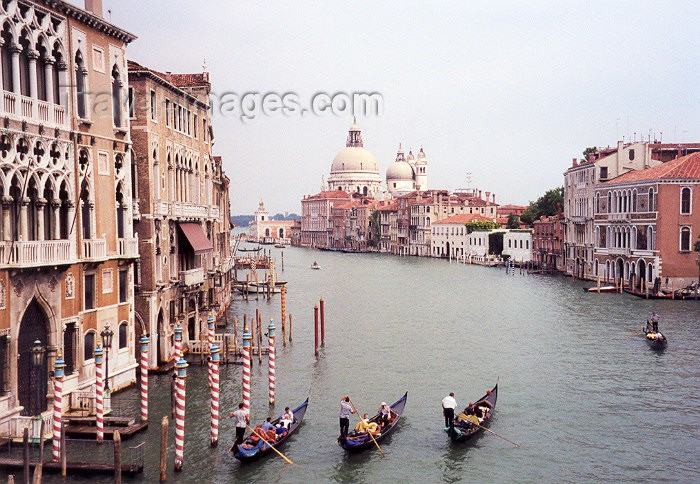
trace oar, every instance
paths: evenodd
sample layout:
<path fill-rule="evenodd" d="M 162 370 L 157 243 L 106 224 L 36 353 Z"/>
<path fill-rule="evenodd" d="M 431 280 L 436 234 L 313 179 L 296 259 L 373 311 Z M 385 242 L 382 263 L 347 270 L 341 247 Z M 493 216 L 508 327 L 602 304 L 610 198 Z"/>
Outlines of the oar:
<path fill-rule="evenodd" d="M 487 428 L 478 424 L 479 423 L 471 422 L 475 425 L 489 432 L 506 441 L 514 445 L 519 448 L 521 447 L 516 443 L 506 438 Z"/>
<path fill-rule="evenodd" d="M 378 448 L 383 458 L 385 457 L 385 454 L 379 445 L 372 433 L 368 430 L 367 433 L 369 434 L 377 448 Z M 360 419 L 361 422 L 363 420 L 357 408 L 350 398 L 348 396 L 348 399 L 353 408 Z"/>
<path fill-rule="evenodd" d="M 261 439 L 269 446 L 288 463 L 294 465 L 295 465 L 293 462 L 278 450 L 266 439 L 261 435 L 259 434 L 252 428 L 248 425 L 246 425 L 248 429 L 249 429 L 257 436 Z"/>

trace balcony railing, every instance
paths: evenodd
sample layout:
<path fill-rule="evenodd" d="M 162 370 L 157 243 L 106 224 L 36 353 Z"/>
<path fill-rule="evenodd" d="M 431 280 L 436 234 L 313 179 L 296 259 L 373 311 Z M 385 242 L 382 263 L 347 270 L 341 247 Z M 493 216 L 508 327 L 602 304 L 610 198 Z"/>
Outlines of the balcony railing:
<path fill-rule="evenodd" d="M 22 267 L 59 264 L 66 264 L 70 263 L 76 259 L 75 249 L 73 243 L 68 240 L 49 240 L 47 241 L 4 241 L 0 243 L 0 265 L 14 265 Z"/>
<path fill-rule="evenodd" d="M 205 273 L 203 268 L 197 268 L 184 271 L 180 271 L 180 284 L 187 286 L 191 286 L 201 284 L 204 282 Z"/>
<path fill-rule="evenodd" d="M 82 241 L 82 257 L 86 259 L 102 259 L 106 258 L 107 250 L 106 239 L 87 239 Z"/>
<path fill-rule="evenodd" d="M 57 105 L 54 105 L 54 120 L 55 124 L 57 124 L 61 125 L 65 124 L 65 108 L 61 106 Z"/>
<path fill-rule="evenodd" d="M 210 217 L 214 218 L 218 218 L 220 214 L 220 211 L 219 206 L 215 205 L 211 205 L 213 206 L 210 206 L 210 214 L 209 212 Z"/>
<path fill-rule="evenodd" d="M 169 205 L 167 201 L 160 200 L 156 200 L 154 204 L 154 215 L 161 216 L 163 216 L 168 215 L 169 211 Z"/>
<path fill-rule="evenodd" d="M 138 246 L 138 238 L 136 237 L 134 238 L 121 238 L 117 239 L 118 243 L 118 252 L 119 256 L 128 257 L 139 257 Z"/>
<path fill-rule="evenodd" d="M 16 98 L 14 94 L 10 92 L 4 92 L 3 99 L 3 107 L 5 112 L 11 114 L 16 114 Z"/>
<path fill-rule="evenodd" d="M 23 96 L 21 96 L 21 112 L 22 116 L 27 117 L 33 117 L 33 100 L 34 99 Z"/>
<path fill-rule="evenodd" d="M 50 106 L 47 102 L 43 101 L 38 101 L 37 105 L 38 107 L 38 111 L 39 119 L 44 122 L 49 122 L 51 121 L 49 117 L 50 113 Z"/>
<path fill-rule="evenodd" d="M 204 218 L 208 217 L 208 207 L 204 205 L 200 205 L 181 202 L 173 202 L 171 206 L 171 216 L 176 217 L 181 217 Z"/>

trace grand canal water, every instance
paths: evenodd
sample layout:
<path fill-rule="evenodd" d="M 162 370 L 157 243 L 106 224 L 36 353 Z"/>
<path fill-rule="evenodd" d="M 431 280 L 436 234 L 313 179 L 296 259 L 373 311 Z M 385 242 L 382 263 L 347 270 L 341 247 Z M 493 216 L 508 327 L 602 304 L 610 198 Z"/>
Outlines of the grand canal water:
<path fill-rule="evenodd" d="M 462 265 L 442 260 L 375 255 L 345 254 L 286 248 L 284 277 L 288 282 L 288 311 L 294 315 L 294 343 L 277 351 L 278 384 L 276 413 L 311 398 L 305 422 L 283 450 L 298 466 L 288 466 L 275 456 L 244 467 L 226 453 L 233 431 L 233 419 L 223 419 L 221 446 L 209 448 L 208 394 L 205 367 L 192 364 L 189 372 L 184 472 L 172 473 L 172 440 L 169 459 L 169 479 L 176 482 L 276 481 L 293 482 L 408 482 L 599 481 L 700 481 L 700 304 L 693 302 L 643 301 L 626 295 L 584 294 L 582 282 L 555 276 L 509 275 L 501 269 Z M 404 418 L 396 432 L 383 443 L 386 459 L 373 450 L 360 455 L 346 455 L 336 443 L 338 400 L 348 392 L 362 411 L 373 412 L 381 401 L 393 402 L 407 390 L 409 396 Z M 443 432 L 440 399 L 453 390 L 461 406 L 480 396 L 500 378 L 500 392 L 492 429 L 522 445 L 518 449 L 488 433 L 467 446 L 451 446 Z M 151 378 L 150 427 L 146 433 L 125 443 L 126 447 L 145 439 L 147 449 L 145 473 L 135 481 L 156 482 L 161 415 L 169 413 L 169 375 Z M 655 309 L 662 317 L 661 329 L 668 335 L 669 347 L 663 354 L 648 349 L 638 328 Z M 252 421 L 261 421 L 268 415 L 266 365 L 253 368 Z M 228 413 L 240 400 L 240 365 L 222 367 L 222 413 Z M 313 305 L 322 295 L 326 302 L 326 346 L 318 360 L 313 356 Z M 240 317 L 259 308 L 266 319 L 279 316 L 279 295 L 271 302 L 235 302 L 230 312 Z M 114 400 L 134 398 L 135 390 L 116 396 Z M 314 259 L 323 267 L 320 271 L 309 270 Z"/>

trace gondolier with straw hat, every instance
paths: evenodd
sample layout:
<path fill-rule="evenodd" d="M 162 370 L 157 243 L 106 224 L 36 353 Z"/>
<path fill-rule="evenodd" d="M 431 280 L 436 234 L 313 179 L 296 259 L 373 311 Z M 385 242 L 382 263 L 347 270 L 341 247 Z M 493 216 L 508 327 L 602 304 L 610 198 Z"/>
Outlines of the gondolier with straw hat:
<path fill-rule="evenodd" d="M 445 419 L 445 427 L 451 430 L 455 429 L 454 428 L 454 412 L 457 405 L 453 391 L 447 396 L 442 401 L 443 414 Z"/>

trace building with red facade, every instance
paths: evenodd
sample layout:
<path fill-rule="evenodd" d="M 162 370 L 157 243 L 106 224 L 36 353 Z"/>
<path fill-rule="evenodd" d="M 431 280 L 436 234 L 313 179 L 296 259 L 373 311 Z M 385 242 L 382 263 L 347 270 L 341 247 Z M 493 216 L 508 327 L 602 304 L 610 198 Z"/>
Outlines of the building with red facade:
<path fill-rule="evenodd" d="M 562 214 L 549 217 L 542 217 L 533 223 L 533 249 L 532 257 L 535 264 L 540 270 L 551 271 L 556 270 L 565 271 L 564 254 L 564 241 L 565 231 L 563 218 Z"/>

